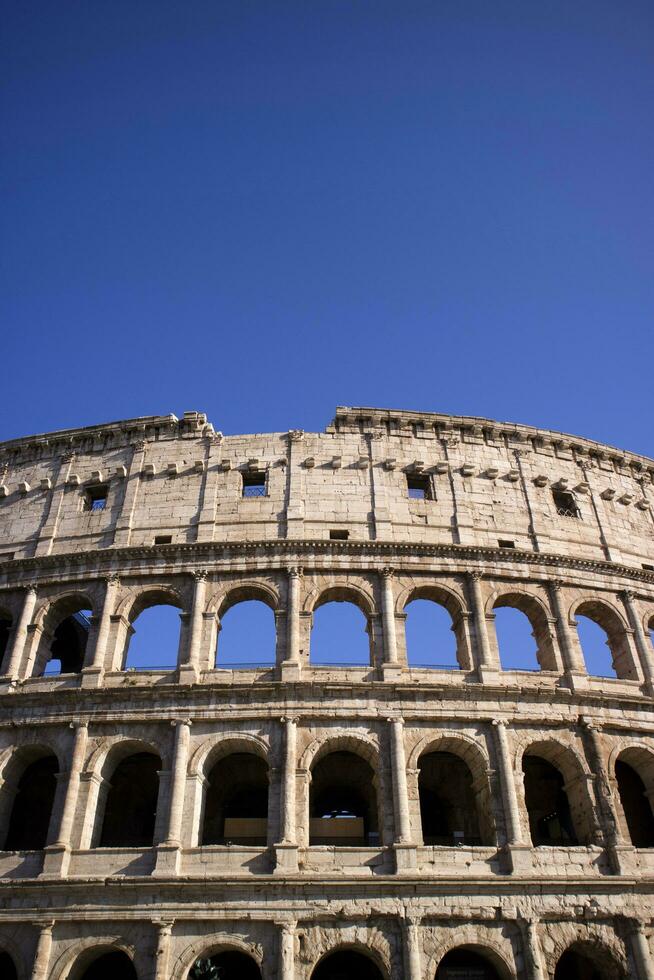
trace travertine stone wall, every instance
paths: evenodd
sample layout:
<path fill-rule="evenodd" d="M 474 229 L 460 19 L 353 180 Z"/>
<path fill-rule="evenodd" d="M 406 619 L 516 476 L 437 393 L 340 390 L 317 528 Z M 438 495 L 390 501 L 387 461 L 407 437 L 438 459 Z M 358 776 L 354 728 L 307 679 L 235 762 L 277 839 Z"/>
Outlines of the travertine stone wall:
<path fill-rule="evenodd" d="M 0 851 L 0 951 L 11 955 L 19 979 L 81 980 L 86 966 L 101 950 L 122 949 L 132 958 L 139 980 L 185 980 L 195 959 L 225 949 L 242 950 L 258 962 L 264 980 L 310 980 L 317 963 L 333 949 L 354 948 L 369 954 L 386 980 L 433 980 L 445 953 L 463 945 L 484 953 L 501 978 L 553 979 L 558 959 L 570 947 L 592 952 L 604 977 L 653 980 L 654 849 L 633 847 L 615 778 L 618 759 L 636 768 L 654 800 L 654 461 L 576 437 L 481 419 L 340 407 L 327 431 L 223 436 L 200 413 L 138 419 L 21 439 L 0 445 L 0 621 L 7 639 L 0 671 L 0 835 L 3 840 L 21 772 L 29 761 L 54 752 L 59 772 L 47 846 L 40 851 Z M 308 835 L 312 770 L 330 751 L 354 751 L 373 771 L 379 840 L 360 847 L 313 846 Z M 260 757 L 269 769 L 269 809 L 266 846 L 201 845 L 200 831 L 209 770 L 219 759 L 241 751 Z M 456 754 L 469 767 L 485 843 L 450 847 L 424 844 L 417 783 L 422 755 L 435 750 Z M 130 751 L 156 752 L 161 763 L 153 847 L 99 847 L 103 808 L 116 761 Z M 561 772 L 580 840 L 575 847 L 532 847 L 522 776 L 523 755 L 538 754 Z M 252 598 L 262 599 L 275 612 L 275 663 L 241 670 L 214 667 L 221 619 L 233 603 Z M 313 611 L 330 598 L 354 601 L 368 620 L 370 665 L 318 667 L 310 662 Z M 435 599 L 452 614 L 460 670 L 416 668 L 407 662 L 404 607 L 415 597 Z M 135 615 L 154 600 L 177 605 L 182 618 L 176 670 L 126 671 L 125 653 Z M 528 614 L 539 646 L 540 672 L 501 670 L 493 610 L 510 604 Z M 79 674 L 41 676 L 60 617 L 82 608 L 93 611 L 84 664 Z M 588 610 L 607 631 L 617 678 L 590 677 L 577 636 L 575 615 Z M 573 491 L 580 518 L 557 514 L 554 488 Z M 242 477 L 258 473 L 265 478 L 265 496 L 244 498 Z M 409 498 L 407 476 L 426 478 L 430 499 Z M 105 509 L 85 509 L 90 490 L 107 488 Z"/>

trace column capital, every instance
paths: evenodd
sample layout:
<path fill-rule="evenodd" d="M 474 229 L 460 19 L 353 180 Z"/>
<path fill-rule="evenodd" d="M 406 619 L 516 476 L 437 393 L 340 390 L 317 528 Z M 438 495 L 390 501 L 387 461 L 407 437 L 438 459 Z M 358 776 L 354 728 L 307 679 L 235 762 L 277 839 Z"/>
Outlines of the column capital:
<path fill-rule="evenodd" d="M 282 716 L 280 719 L 281 723 L 287 725 L 298 725 L 298 718 L 289 716 Z"/>
<path fill-rule="evenodd" d="M 193 722 L 192 719 L 186 718 L 178 718 L 170 721 L 171 727 L 175 728 L 184 726 L 189 727 L 191 726 Z"/>
<path fill-rule="evenodd" d="M 388 565 L 381 568 L 380 574 L 385 581 L 391 580 L 395 574 L 395 567 Z"/>
<path fill-rule="evenodd" d="M 492 726 L 498 729 L 502 729 L 506 730 L 507 726 L 506 720 L 502 719 L 498 719 L 496 718 L 491 721 Z"/>
<path fill-rule="evenodd" d="M 284 934 L 289 935 L 294 934 L 297 927 L 297 920 L 293 919 L 286 919 L 282 920 L 275 920 L 275 924 L 279 927 Z"/>
<path fill-rule="evenodd" d="M 170 934 L 171 931 L 175 922 L 175 919 L 168 919 L 166 920 L 153 920 L 152 924 L 158 928 L 161 934 Z"/>
<path fill-rule="evenodd" d="M 634 601 L 637 597 L 637 593 L 632 589 L 622 589 L 618 594 L 623 600 L 627 602 Z"/>
<path fill-rule="evenodd" d="M 471 570 L 466 573 L 469 579 L 474 582 L 480 582 L 484 577 L 484 573 L 480 570 Z"/>
<path fill-rule="evenodd" d="M 204 582 L 208 579 L 209 571 L 206 569 L 197 569 L 192 573 L 194 579 L 196 583 Z"/>
<path fill-rule="evenodd" d="M 39 921 L 34 921 L 32 924 L 42 930 L 42 932 L 50 932 L 53 930 L 56 920 L 52 919 L 45 920 Z"/>
<path fill-rule="evenodd" d="M 304 569 L 300 566 L 290 566 L 288 569 L 289 578 L 294 578 L 298 579 L 304 576 Z"/>
<path fill-rule="evenodd" d="M 88 720 L 82 720 L 80 721 L 73 721 L 69 723 L 69 728 L 75 731 L 84 729 L 88 729 L 89 724 Z"/>
<path fill-rule="evenodd" d="M 37 584 L 33 582 L 29 582 L 24 587 L 26 595 L 37 595 Z"/>
<path fill-rule="evenodd" d="M 397 724 L 401 726 L 405 726 L 405 721 L 403 717 L 399 716 L 394 717 L 389 715 L 386 719 L 387 722 L 393 724 Z"/>
<path fill-rule="evenodd" d="M 120 577 L 118 573 L 112 572 L 102 577 L 104 582 L 107 587 L 116 587 L 120 585 Z"/>
<path fill-rule="evenodd" d="M 564 586 L 565 582 L 559 578 L 554 579 L 550 580 L 549 584 L 553 591 L 558 593 Z"/>

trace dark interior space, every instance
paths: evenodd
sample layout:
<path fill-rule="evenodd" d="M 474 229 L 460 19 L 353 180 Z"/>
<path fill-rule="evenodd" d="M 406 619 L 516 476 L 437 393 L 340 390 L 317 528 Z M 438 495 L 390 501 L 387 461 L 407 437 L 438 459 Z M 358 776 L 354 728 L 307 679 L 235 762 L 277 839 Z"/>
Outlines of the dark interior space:
<path fill-rule="evenodd" d="M 355 753 L 344 751 L 336 751 L 322 758 L 315 766 L 312 772 L 311 791 L 311 804 L 310 845 L 375 846 L 379 843 L 376 794 L 374 786 L 374 773 L 369 764 Z"/>
<path fill-rule="evenodd" d="M 13 802 L 4 849 L 8 851 L 37 850 L 45 848 L 57 782 L 58 763 L 54 756 L 48 754 L 27 766 L 18 782 L 16 794 Z"/>
<path fill-rule="evenodd" d="M 466 763 L 451 752 L 431 752 L 420 758 L 419 793 L 424 844 L 454 846 L 458 844 L 478 845 L 482 843 L 475 796 L 472 786 L 472 775 Z"/>
<path fill-rule="evenodd" d="M 637 771 L 624 761 L 618 760 L 615 767 L 616 776 L 620 797 L 632 844 L 639 848 L 647 848 L 654 847 L 654 815 L 649 801 L 646 795 L 646 786 Z"/>
<path fill-rule="evenodd" d="M 228 843 L 256 846 L 264 846 L 267 842 L 268 790 L 268 767 L 263 759 L 248 753 L 234 753 L 218 761 L 209 772 L 206 794 L 201 843 L 205 845 Z"/>
<path fill-rule="evenodd" d="M 151 847 L 153 840 L 159 781 L 158 772 L 161 768 L 161 761 L 158 756 L 148 753 L 136 753 L 124 759 L 119 763 L 111 776 L 99 846 Z"/>
<path fill-rule="evenodd" d="M 312 975 L 312 980 L 383 980 L 382 974 L 370 957 L 351 950 L 341 950 L 325 957 L 318 965 Z"/>
<path fill-rule="evenodd" d="M 534 846 L 575 846 L 578 841 L 572 821 L 568 798 L 565 790 L 563 777 L 557 768 L 543 758 L 527 755 L 523 759 L 525 799 L 529 817 L 530 831 Z"/>

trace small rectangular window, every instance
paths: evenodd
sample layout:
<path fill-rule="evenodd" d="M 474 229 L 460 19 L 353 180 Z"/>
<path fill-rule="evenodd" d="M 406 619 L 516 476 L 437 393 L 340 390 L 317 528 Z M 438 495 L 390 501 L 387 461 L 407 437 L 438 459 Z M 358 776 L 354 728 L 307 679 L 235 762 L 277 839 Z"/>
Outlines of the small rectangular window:
<path fill-rule="evenodd" d="M 159 535 L 154 537 L 154 545 L 163 545 L 172 543 L 172 535 Z"/>
<path fill-rule="evenodd" d="M 104 485 L 97 485 L 86 489 L 84 497 L 84 509 L 87 511 L 100 511 L 105 509 L 108 496 L 108 487 Z"/>
<path fill-rule="evenodd" d="M 408 497 L 412 499 L 420 499 L 427 500 L 432 499 L 431 488 L 429 477 L 425 476 L 412 474 L 407 476 L 407 483 Z"/>
<path fill-rule="evenodd" d="M 645 563 L 643 563 L 642 566 L 643 569 L 649 571 L 653 571 L 654 573 L 654 565 Z"/>
<path fill-rule="evenodd" d="M 349 531 L 336 529 L 331 529 L 329 533 L 330 540 L 348 540 L 349 536 Z"/>
<path fill-rule="evenodd" d="M 243 473 L 243 483 L 242 496 L 247 498 L 256 497 L 262 497 L 266 496 L 266 475 L 261 471 L 256 473 Z"/>
<path fill-rule="evenodd" d="M 553 497 L 557 513 L 560 516 L 568 518 L 578 519 L 582 516 L 573 493 L 565 490 L 553 489 Z"/>
<path fill-rule="evenodd" d="M 505 549 L 515 549 L 515 542 L 511 540 L 503 539 L 499 539 L 498 542 L 499 547 Z"/>

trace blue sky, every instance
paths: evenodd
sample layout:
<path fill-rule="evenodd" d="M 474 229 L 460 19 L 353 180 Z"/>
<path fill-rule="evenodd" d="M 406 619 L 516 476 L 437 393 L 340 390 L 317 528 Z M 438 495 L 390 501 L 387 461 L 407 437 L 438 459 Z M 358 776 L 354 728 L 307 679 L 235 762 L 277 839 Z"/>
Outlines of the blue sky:
<path fill-rule="evenodd" d="M 0 315 L 3 328 L 2 438 L 144 414 L 204 410 L 224 433 L 325 427 L 336 404 L 376 405 L 489 416 L 567 430 L 652 455 L 651 404 L 654 225 L 654 8 L 650 2 L 463 0 L 279 0 L 4 0 L 2 26 Z"/>

